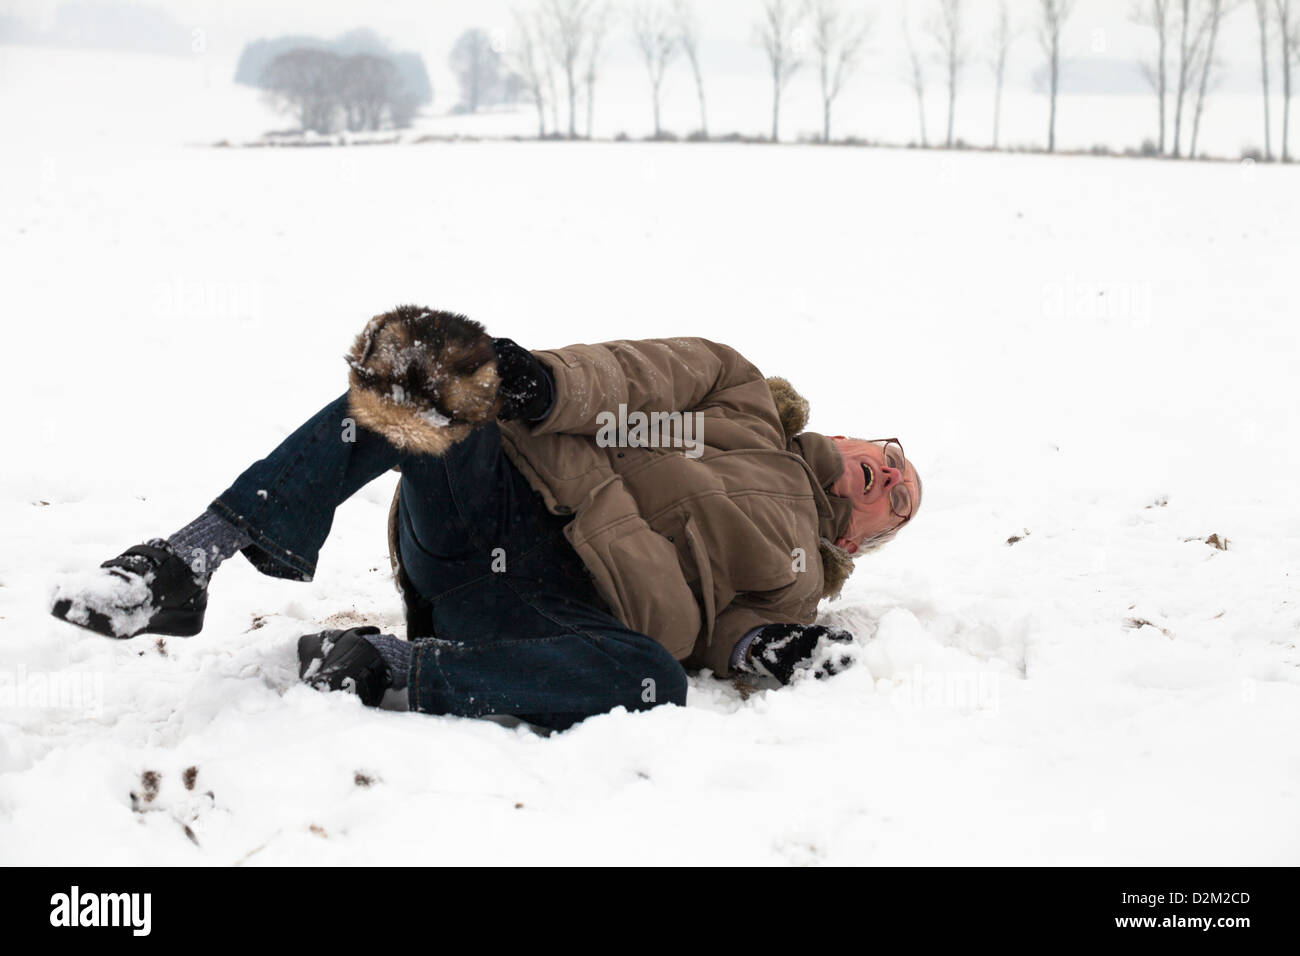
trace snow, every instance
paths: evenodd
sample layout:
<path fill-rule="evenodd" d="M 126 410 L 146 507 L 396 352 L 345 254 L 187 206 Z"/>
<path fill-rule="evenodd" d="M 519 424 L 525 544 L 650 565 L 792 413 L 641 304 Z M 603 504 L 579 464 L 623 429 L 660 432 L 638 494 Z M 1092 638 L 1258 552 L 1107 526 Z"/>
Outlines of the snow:
<path fill-rule="evenodd" d="M 107 570 L 95 569 L 61 575 L 55 583 L 48 601 L 48 607 L 52 608 L 60 602 L 68 602 L 67 619 L 83 625 L 89 625 L 92 611 L 102 614 L 115 634 L 121 636 L 129 635 L 146 626 L 152 614 L 149 604 L 150 586 L 153 579 L 152 573 L 143 574 L 124 569 Z"/>
<path fill-rule="evenodd" d="M 342 150 L 218 150 L 113 136 L 109 125 L 95 140 L 8 136 L 0 150 L 0 298 L 9 362 L 1 383 L 7 449 L 0 492 L 0 863 L 874 863 L 1294 864 L 1300 860 L 1295 811 L 1300 790 L 1299 513 L 1291 504 L 1300 457 L 1295 391 L 1297 170 L 1276 167 L 732 145 L 463 143 Z M 216 572 L 202 636 L 110 641 L 47 616 L 51 583 L 187 522 L 239 472 L 346 387 L 345 349 L 370 316 L 404 301 L 461 311 L 531 348 L 623 337 L 701 335 L 733 344 L 809 397 L 815 431 L 900 437 L 925 477 L 926 501 L 914 524 L 860 567 L 822 620 L 855 633 L 857 665 L 831 679 L 749 692 L 704 675 L 693 679 L 687 707 L 605 715 L 548 738 L 519 725 L 365 709 L 352 696 L 314 692 L 298 681 L 295 642 L 302 633 L 369 622 L 401 634 L 401 604 L 389 578 L 384 524 L 395 476 L 380 478 L 340 509 L 313 583 L 266 579 L 237 557 Z"/>

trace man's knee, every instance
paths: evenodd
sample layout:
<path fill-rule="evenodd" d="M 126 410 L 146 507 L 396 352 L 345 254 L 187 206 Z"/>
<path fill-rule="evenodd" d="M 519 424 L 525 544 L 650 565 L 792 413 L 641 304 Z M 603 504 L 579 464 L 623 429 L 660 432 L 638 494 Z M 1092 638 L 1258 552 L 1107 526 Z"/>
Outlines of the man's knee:
<path fill-rule="evenodd" d="M 687 692 L 687 676 L 681 665 L 656 642 L 643 659 L 642 673 L 638 677 L 638 685 L 635 689 L 639 696 L 639 709 L 647 709 L 662 704 L 685 705 Z"/>

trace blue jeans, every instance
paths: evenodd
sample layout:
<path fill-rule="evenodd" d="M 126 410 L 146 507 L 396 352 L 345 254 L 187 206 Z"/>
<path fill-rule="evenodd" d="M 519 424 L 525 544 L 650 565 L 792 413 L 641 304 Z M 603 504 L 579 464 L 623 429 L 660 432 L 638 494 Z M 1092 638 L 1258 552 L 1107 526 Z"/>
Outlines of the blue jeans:
<path fill-rule="evenodd" d="M 640 711 L 662 703 L 684 704 L 687 681 L 681 665 L 652 638 L 627 628 L 608 611 L 561 530 L 568 519 L 553 514 L 504 455 L 496 423 L 482 427 L 438 457 L 403 454 L 377 434 L 352 423 L 345 395 L 325 407 L 236 480 L 210 507 L 252 538 L 244 553 L 264 574 L 310 581 L 337 506 L 370 481 L 396 466 L 403 473 L 397 514 L 403 571 L 427 610 L 432 637 L 415 642 L 408 679 L 409 706 L 424 713 L 472 716 L 511 714 L 543 727 L 561 728 L 616 707 Z"/>

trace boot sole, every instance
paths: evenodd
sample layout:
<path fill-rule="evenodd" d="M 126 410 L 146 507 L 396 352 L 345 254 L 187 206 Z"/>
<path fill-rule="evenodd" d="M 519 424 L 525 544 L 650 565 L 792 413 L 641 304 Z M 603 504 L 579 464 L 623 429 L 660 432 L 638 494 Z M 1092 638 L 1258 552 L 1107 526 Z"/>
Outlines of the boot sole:
<path fill-rule="evenodd" d="M 119 635 L 113 630 L 109 616 L 88 608 L 86 622 L 69 619 L 67 615 L 71 608 L 71 601 L 62 600 L 55 603 L 51 611 L 52 615 L 59 619 L 110 638 L 125 640 L 146 633 L 168 636 L 189 637 L 199 634 L 203 625 L 205 610 L 179 609 L 164 609 L 156 612 L 145 627 L 131 634 Z"/>

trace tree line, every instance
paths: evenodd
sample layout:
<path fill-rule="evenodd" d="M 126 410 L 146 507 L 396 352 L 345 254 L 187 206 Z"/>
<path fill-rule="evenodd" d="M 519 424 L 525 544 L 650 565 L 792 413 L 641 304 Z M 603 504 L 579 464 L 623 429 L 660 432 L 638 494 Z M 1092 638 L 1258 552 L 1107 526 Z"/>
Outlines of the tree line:
<path fill-rule="evenodd" d="M 1134 9 L 1134 19 L 1154 32 L 1152 56 L 1142 64 L 1143 71 L 1155 91 L 1158 103 L 1158 131 L 1154 150 L 1160 155 L 1183 156 L 1184 135 L 1190 122 L 1186 156 L 1197 156 L 1200 125 L 1207 94 L 1213 87 L 1220 64 L 1218 44 L 1224 19 L 1246 5 L 1246 0 L 1141 0 Z M 1293 71 L 1300 66 L 1300 2 L 1296 0 L 1250 0 L 1258 31 L 1265 148 L 1260 159 L 1273 160 L 1270 82 L 1270 64 L 1276 60 L 1281 69 L 1282 118 L 1281 123 L 1281 160 L 1289 162 L 1289 117 L 1293 86 Z"/>
<path fill-rule="evenodd" d="M 482 28 L 465 32 L 452 50 L 451 65 L 461 90 L 460 110 L 473 112 L 490 103 L 530 102 L 535 110 L 538 137 L 591 137 L 598 81 L 612 40 L 620 34 L 634 47 L 644 71 L 654 138 L 671 137 L 661 120 L 661 94 L 666 74 L 679 63 L 691 73 L 698 105 L 698 125 L 691 138 L 709 138 L 709 119 L 699 23 L 691 0 L 638 0 L 623 6 L 608 0 L 537 0 L 531 9 L 515 9 L 510 40 L 496 40 Z M 1065 32 L 1079 0 L 1034 0 L 1024 21 L 1013 19 L 1006 0 L 989 0 L 992 27 L 977 31 L 970 21 L 975 0 L 924 0 L 907 3 L 900 27 L 906 81 L 916 101 L 919 144 L 932 145 L 926 111 L 927 95 L 936 81 L 944 96 L 943 130 L 935 145 L 961 146 L 953 133 L 964 81 L 976 62 L 989 71 L 994 87 L 989 143 L 998 149 L 1002 135 L 1002 105 L 1008 59 L 1013 46 L 1027 36 L 1034 43 L 1045 81 L 1045 149 L 1055 151 Z M 1152 30 L 1151 54 L 1140 64 L 1157 97 L 1157 122 L 1143 152 L 1174 157 L 1197 156 L 1203 115 L 1220 76 L 1222 26 L 1248 0 L 1133 0 L 1132 19 Z M 755 0 L 751 40 L 765 62 L 771 97 L 770 140 L 780 141 L 783 98 L 795 76 L 810 72 L 819 86 L 820 140 L 831 142 L 835 104 L 864 59 L 868 40 L 881 30 L 871 11 L 840 0 Z M 1289 118 L 1294 76 L 1300 65 L 1300 0 L 1249 0 L 1257 19 L 1264 112 L 1264 159 L 1274 159 L 1271 81 L 1278 66 L 1282 109 L 1279 158 L 1289 161 Z"/>
<path fill-rule="evenodd" d="M 302 130 L 326 134 L 342 127 L 355 132 L 409 126 L 417 107 L 414 97 L 405 93 L 393 62 L 385 57 L 363 53 L 343 56 L 328 50 L 300 48 L 277 55 L 262 74 L 261 83 L 271 101 L 282 110 L 295 114 Z"/>
<path fill-rule="evenodd" d="M 254 40 L 243 47 L 236 69 L 235 82 L 261 88 L 274 106 L 295 117 L 301 129 L 325 134 L 340 128 L 356 131 L 407 126 L 420 106 L 432 101 L 433 91 L 420 54 L 392 49 L 384 39 L 369 29 L 355 29 L 331 39 L 300 35 Z"/>

